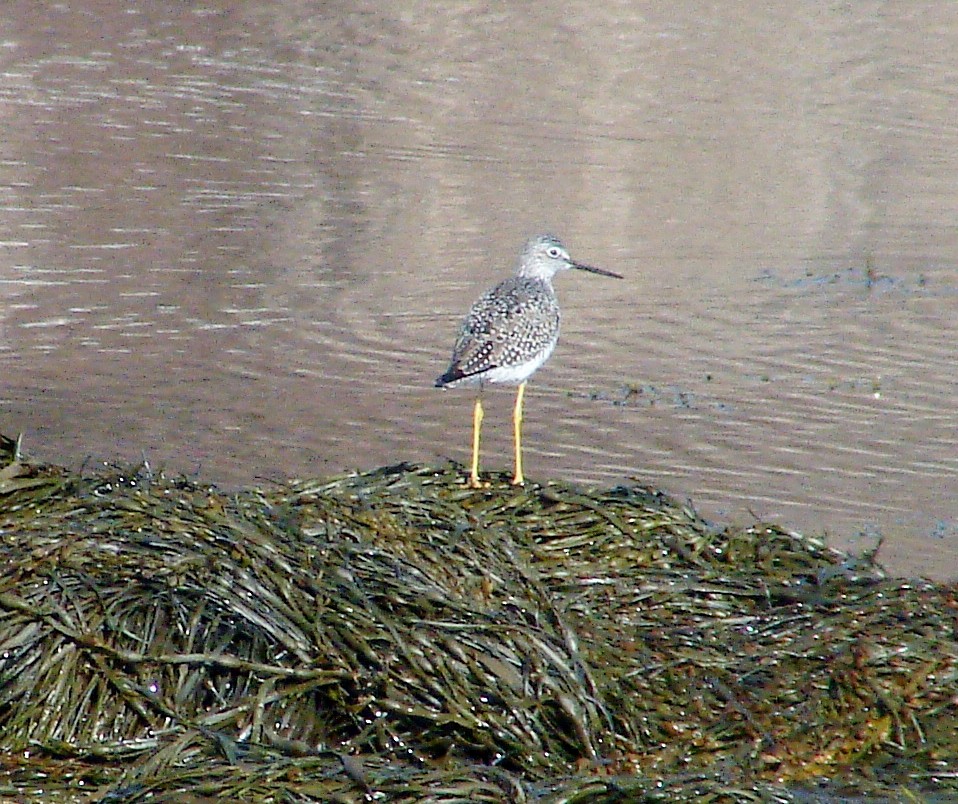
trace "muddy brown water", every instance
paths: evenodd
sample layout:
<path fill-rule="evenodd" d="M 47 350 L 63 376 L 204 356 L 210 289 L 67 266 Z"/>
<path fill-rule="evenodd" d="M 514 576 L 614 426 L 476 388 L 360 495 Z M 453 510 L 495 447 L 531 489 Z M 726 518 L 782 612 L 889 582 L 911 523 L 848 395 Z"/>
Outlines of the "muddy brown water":
<path fill-rule="evenodd" d="M 357 3 L 55 4 L 11 2 L 0 29 L 0 431 L 23 434 L 26 452 L 53 462 L 141 461 L 231 487 L 409 461 L 468 460 L 472 396 L 431 387 L 446 365 L 460 316 L 482 290 L 509 273 L 523 239 L 542 230 L 560 234 L 576 258 L 622 273 L 624 282 L 577 274 L 558 277 L 564 335 L 551 361 L 534 378 L 526 398 L 526 474 L 606 486 L 633 480 L 663 488 L 720 522 L 764 517 L 862 551 L 884 538 L 881 559 L 896 573 L 958 578 L 958 386 L 954 370 L 958 321 L 958 17 L 948 4 L 732 5 L 545 2 L 508 9 L 497 3 Z M 488 392 L 484 466 L 509 467 L 512 391 Z"/>

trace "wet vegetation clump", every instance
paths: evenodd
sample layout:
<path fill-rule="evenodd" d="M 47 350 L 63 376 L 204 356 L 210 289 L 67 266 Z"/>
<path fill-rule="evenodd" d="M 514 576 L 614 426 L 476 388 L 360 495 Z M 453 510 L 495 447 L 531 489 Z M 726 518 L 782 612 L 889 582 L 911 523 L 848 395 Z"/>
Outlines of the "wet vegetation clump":
<path fill-rule="evenodd" d="M 552 802 L 949 801 L 958 797 L 958 607 L 954 586 L 887 578 L 870 558 L 851 559 L 815 540 L 769 525 L 717 529 L 662 493 L 634 486 L 587 492 L 561 482 L 513 488 L 503 476 L 481 491 L 464 488 L 461 467 L 394 466 L 367 473 L 232 494 L 137 468 L 78 472 L 26 462 L 8 438 L 0 444 L 0 799 L 17 801 Z"/>

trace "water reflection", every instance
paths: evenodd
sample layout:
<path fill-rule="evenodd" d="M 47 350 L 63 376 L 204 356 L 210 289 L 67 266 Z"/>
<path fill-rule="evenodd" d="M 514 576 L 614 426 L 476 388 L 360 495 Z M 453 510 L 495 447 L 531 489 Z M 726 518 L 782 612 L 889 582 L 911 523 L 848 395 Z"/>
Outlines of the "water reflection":
<path fill-rule="evenodd" d="M 952 118 L 954 20 L 944 10 L 909 19 L 875 3 L 818 11 L 744 6 L 704 14 L 696 3 L 638 10 L 628 3 L 570 10 L 547 3 L 532 10 L 462 2 L 424 11 L 418 4 L 310 9 L 291 3 L 142 7 L 92 2 L 50 8 L 41 26 L 32 5 L 13 3 L 0 50 L 0 109 L 7 131 L 0 154 L 0 365 L 3 431 L 24 432 L 27 451 L 77 465 L 87 457 L 150 461 L 230 485 L 412 460 L 467 459 L 471 397 L 434 391 L 460 313 L 479 292 L 510 271 L 516 250 L 530 232 L 556 230 L 574 251 L 627 275 L 616 287 L 559 280 L 564 332 L 558 351 L 529 386 L 525 438 L 527 474 L 613 485 L 630 477 L 669 489 L 715 517 L 747 519 L 750 511 L 864 549 L 884 534 L 883 557 L 896 570 L 956 576 L 958 460 L 953 370 L 958 132 Z M 508 466 L 510 393 L 488 399 L 484 466 Z"/>

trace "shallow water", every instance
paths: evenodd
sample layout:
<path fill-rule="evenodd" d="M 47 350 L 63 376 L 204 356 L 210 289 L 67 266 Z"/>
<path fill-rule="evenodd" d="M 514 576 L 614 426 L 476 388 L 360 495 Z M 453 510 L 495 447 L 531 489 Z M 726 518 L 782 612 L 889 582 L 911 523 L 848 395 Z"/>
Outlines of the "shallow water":
<path fill-rule="evenodd" d="M 556 281 L 564 316 L 561 345 L 528 387 L 525 432 L 527 476 L 605 485 L 638 480 L 689 498 L 708 517 L 741 522 L 758 515 L 862 551 L 884 539 L 880 556 L 892 571 L 958 578 L 958 388 L 953 369 L 958 319 L 958 125 L 956 118 L 958 16 L 940 4 L 767 7 L 751 2 L 702 14 L 701 4 L 575 6 L 546 2 L 532 10 L 472 2 L 392 5 L 389 17 L 374 3 L 326 4 L 321 14 L 297 3 L 179 5 L 94 2 L 47 8 L 14 1 L 0 28 L 0 432 L 23 433 L 26 452 L 52 461 L 140 460 L 230 486 L 411 461 L 468 460 L 472 396 L 431 387 L 446 366 L 459 318 L 481 291 L 509 273 L 523 239 L 544 229 L 561 235 L 575 257 L 626 275 L 621 282 L 575 272 Z M 509 467 L 511 389 L 486 394 L 485 467 Z"/>

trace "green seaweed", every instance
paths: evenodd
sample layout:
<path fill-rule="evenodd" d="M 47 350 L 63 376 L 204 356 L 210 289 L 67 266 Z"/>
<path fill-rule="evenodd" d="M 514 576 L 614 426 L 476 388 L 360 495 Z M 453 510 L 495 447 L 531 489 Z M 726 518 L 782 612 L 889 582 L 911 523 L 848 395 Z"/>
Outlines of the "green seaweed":
<path fill-rule="evenodd" d="M 192 800 L 453 802 L 808 801 L 811 795 L 936 802 L 958 794 L 958 688 L 955 586 L 888 578 L 871 557 L 850 559 L 818 540 L 766 524 L 718 528 L 660 492 L 637 486 L 589 491 L 559 482 L 512 487 L 503 475 L 482 491 L 464 488 L 461 467 L 406 465 L 231 494 L 139 467 L 78 473 L 24 461 L 14 441 L 0 437 L 0 796 L 65 801 L 143 802 Z"/>

